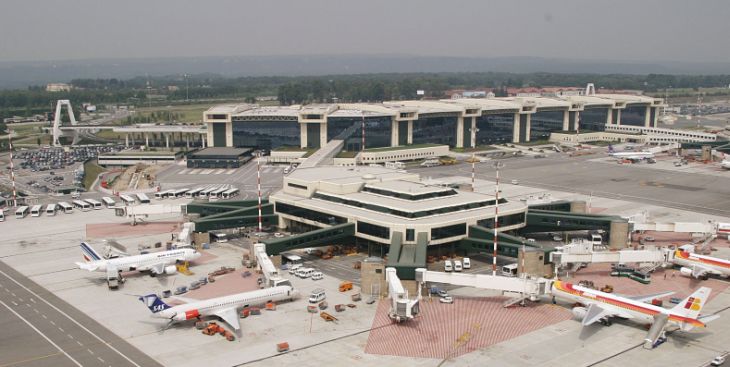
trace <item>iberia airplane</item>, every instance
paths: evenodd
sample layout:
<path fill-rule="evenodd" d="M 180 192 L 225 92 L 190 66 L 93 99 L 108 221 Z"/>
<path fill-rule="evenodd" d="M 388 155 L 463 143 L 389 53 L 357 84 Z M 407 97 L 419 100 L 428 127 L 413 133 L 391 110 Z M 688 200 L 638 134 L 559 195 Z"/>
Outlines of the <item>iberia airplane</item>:
<path fill-rule="evenodd" d="M 676 249 L 672 254 L 671 252 L 669 261 L 677 265 L 681 266 L 680 271 L 681 275 L 690 276 L 694 278 L 703 278 L 710 274 L 726 277 L 730 277 L 730 261 L 713 257 L 701 255 L 679 249 Z"/>
<path fill-rule="evenodd" d="M 605 325 L 611 325 L 611 318 L 619 318 L 630 319 L 640 323 L 653 324 L 645 340 L 653 344 L 663 332 L 667 325 L 675 326 L 684 331 L 688 331 L 695 327 L 706 327 L 705 323 L 717 319 L 716 315 L 698 316 L 711 291 L 709 287 L 702 287 L 671 309 L 653 305 L 645 302 L 669 295 L 673 292 L 652 295 L 631 297 L 602 292 L 589 288 L 560 281 L 553 281 L 551 293 L 556 297 L 571 302 L 577 302 L 585 307 L 573 307 L 573 314 L 582 321 L 582 326 L 587 326 L 599 321 Z"/>

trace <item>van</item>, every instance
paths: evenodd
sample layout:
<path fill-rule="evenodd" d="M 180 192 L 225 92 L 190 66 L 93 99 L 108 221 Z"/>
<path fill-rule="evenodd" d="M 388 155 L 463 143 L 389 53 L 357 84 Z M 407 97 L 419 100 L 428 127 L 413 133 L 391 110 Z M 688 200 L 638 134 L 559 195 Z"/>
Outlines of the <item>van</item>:
<path fill-rule="evenodd" d="M 302 264 L 293 264 L 289 269 L 289 273 L 294 275 L 298 269 L 302 267 Z"/>
<path fill-rule="evenodd" d="M 307 278 L 311 277 L 311 276 L 314 271 L 314 269 L 310 268 L 300 268 L 296 271 L 296 275 L 301 278 Z"/>
<path fill-rule="evenodd" d="M 313 272 L 311 277 L 313 281 L 314 280 L 319 280 L 323 279 L 323 273 L 319 271 L 314 271 L 316 272 Z"/>
<path fill-rule="evenodd" d="M 466 257 L 462 259 L 463 263 L 463 269 L 471 269 L 470 258 Z"/>
<path fill-rule="evenodd" d="M 309 303 L 317 303 L 323 301 L 326 297 L 325 289 L 319 288 L 313 290 L 310 294 L 309 299 L 308 298 Z"/>
<path fill-rule="evenodd" d="M 449 260 L 445 260 L 444 265 L 444 271 L 447 272 L 451 272 L 453 270 L 453 266 L 451 261 Z"/>
<path fill-rule="evenodd" d="M 461 261 L 455 259 L 453 267 L 454 271 L 459 272 L 461 272 L 463 268 L 462 269 L 462 265 Z"/>

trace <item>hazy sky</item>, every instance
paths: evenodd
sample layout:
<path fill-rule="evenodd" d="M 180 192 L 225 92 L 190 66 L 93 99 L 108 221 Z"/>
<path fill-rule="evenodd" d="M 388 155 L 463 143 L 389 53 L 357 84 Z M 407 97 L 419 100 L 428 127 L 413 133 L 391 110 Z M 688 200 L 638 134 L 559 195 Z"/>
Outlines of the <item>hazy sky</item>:
<path fill-rule="evenodd" d="M 557 58 L 653 61 L 730 61 L 730 0 L 538 0 L 534 1 L 448 0 L 259 0 L 113 0 L 1 0 L 0 5 L 0 61 L 197 56 L 327 54 L 400 54 L 409 55 L 494 57 L 505 56 L 533 56 Z"/>

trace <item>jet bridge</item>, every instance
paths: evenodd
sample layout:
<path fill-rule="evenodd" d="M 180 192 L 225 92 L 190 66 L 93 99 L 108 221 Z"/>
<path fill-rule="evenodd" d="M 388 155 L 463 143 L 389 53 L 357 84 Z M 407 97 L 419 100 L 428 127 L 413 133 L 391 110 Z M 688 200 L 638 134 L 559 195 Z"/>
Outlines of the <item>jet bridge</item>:
<path fill-rule="evenodd" d="M 550 261 L 558 267 L 564 266 L 573 263 L 618 263 L 622 264 L 629 263 L 645 263 L 660 264 L 666 261 L 665 253 L 662 249 L 640 250 L 604 251 L 594 251 L 592 242 L 580 241 L 582 242 L 576 242 L 557 248 L 557 251 L 550 253 Z"/>
<path fill-rule="evenodd" d="M 525 300 L 538 301 L 541 297 L 549 294 L 551 280 L 544 278 L 518 277 L 496 276 L 481 274 L 457 273 L 452 273 L 429 271 L 419 267 L 416 271 L 416 281 L 420 284 L 427 282 L 447 284 L 472 287 L 480 289 L 489 289 L 519 295 L 504 304 L 505 308 Z"/>
<path fill-rule="evenodd" d="M 389 312 L 389 317 L 393 320 L 400 323 L 401 322 L 411 320 L 419 313 L 420 287 L 418 297 L 415 299 L 410 299 L 397 274 L 397 270 L 391 266 L 386 269 L 386 280 L 388 284 L 389 294 L 391 301 L 391 308 Z"/>
<path fill-rule="evenodd" d="M 289 281 L 281 277 L 277 269 L 269 257 L 266 251 L 266 244 L 262 243 L 257 243 L 253 245 L 253 252 L 256 259 L 257 266 L 261 271 L 263 279 L 261 286 L 264 287 L 271 287 L 283 285 L 292 285 Z"/>

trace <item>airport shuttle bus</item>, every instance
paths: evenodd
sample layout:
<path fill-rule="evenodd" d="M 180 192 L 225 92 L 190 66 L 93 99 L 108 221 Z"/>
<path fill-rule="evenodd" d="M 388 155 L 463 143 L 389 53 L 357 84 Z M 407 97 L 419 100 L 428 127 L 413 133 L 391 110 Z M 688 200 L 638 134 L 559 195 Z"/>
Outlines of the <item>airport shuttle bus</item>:
<path fill-rule="evenodd" d="M 31 207 L 30 212 L 32 217 L 40 217 L 42 213 L 43 209 L 42 205 L 35 205 Z"/>
<path fill-rule="evenodd" d="M 155 192 L 154 197 L 155 195 L 155 199 L 159 200 L 166 199 L 171 191 L 172 190 L 163 190 L 165 191 L 161 191 Z"/>
<path fill-rule="evenodd" d="M 172 196 L 175 198 L 180 198 L 185 196 L 186 194 L 190 189 L 186 188 L 182 188 L 184 189 L 178 189 L 173 191 L 170 196 Z"/>
<path fill-rule="evenodd" d="M 219 188 L 213 191 L 208 194 L 209 198 L 217 199 L 220 198 L 223 193 L 229 189 L 227 188 Z"/>
<path fill-rule="evenodd" d="M 188 198 L 196 198 L 200 192 L 204 190 L 205 189 L 200 187 L 191 190 L 185 193 L 185 197 Z"/>
<path fill-rule="evenodd" d="M 16 219 L 21 219 L 26 217 L 28 213 L 29 209 L 29 207 L 27 206 L 21 206 L 16 209 L 15 214 Z"/>
<path fill-rule="evenodd" d="M 202 190 L 203 191 L 199 192 L 198 197 L 203 198 L 207 198 L 210 194 L 212 192 L 217 190 L 219 188 L 217 187 L 212 187 Z"/>
<path fill-rule="evenodd" d="M 239 189 L 235 188 L 232 188 L 228 190 L 223 192 L 221 196 L 222 196 L 223 199 L 228 199 L 239 195 Z"/>
<path fill-rule="evenodd" d="M 73 206 L 66 202 L 59 202 L 58 205 L 61 211 L 62 211 L 66 214 L 71 214 L 73 211 Z"/>
<path fill-rule="evenodd" d="M 136 194 L 137 198 L 141 204 L 148 204 L 150 203 L 150 199 L 149 198 L 146 194 L 142 193 L 138 193 Z"/>
<path fill-rule="evenodd" d="M 4 222 L 5 218 L 4 214 L 4 210 L 2 209 L 0 209 L 0 222 Z"/>
<path fill-rule="evenodd" d="M 85 199 L 86 202 L 91 205 L 91 207 L 95 210 L 100 210 L 103 208 L 103 204 L 101 202 L 94 199 Z"/>
<path fill-rule="evenodd" d="M 122 194 L 118 197 L 124 202 L 125 205 L 133 205 L 137 202 L 136 201 L 132 196 L 126 194 Z"/>
<path fill-rule="evenodd" d="M 55 216 L 57 209 L 58 206 L 57 205 L 52 203 L 47 205 L 45 210 L 46 216 Z"/>
<path fill-rule="evenodd" d="M 73 200 L 72 202 L 74 207 L 82 211 L 87 211 L 92 209 L 92 206 L 88 202 L 80 200 Z"/>
<path fill-rule="evenodd" d="M 116 203 L 112 198 L 108 197 L 102 197 L 102 200 L 103 202 L 107 208 L 113 208 L 116 204 Z"/>

